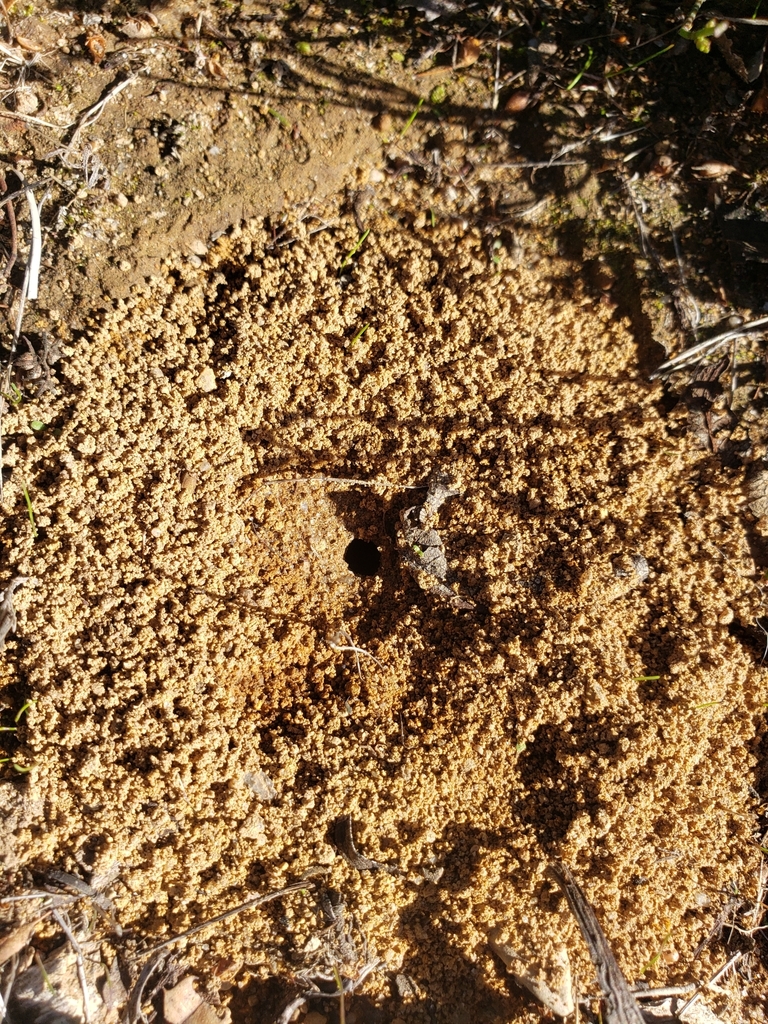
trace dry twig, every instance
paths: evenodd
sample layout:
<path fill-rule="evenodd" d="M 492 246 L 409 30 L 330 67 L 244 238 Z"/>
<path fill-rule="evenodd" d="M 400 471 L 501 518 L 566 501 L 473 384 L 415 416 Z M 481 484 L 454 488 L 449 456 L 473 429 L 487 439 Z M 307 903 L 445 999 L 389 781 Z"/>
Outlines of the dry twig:
<path fill-rule="evenodd" d="M 580 929 L 597 972 L 598 983 L 604 995 L 606 1005 L 605 1024 L 645 1024 L 643 1016 L 609 945 L 593 910 L 576 881 L 569 867 L 564 862 L 555 862 L 548 868 L 563 892 Z"/>
<path fill-rule="evenodd" d="M 170 946 L 191 936 L 212 925 L 224 922 L 244 911 L 252 909 L 285 895 L 310 888 L 312 884 L 303 881 L 294 883 L 285 887 L 262 896 L 257 896 L 225 912 L 195 926 L 182 933 L 155 946 L 141 954 L 142 956 L 154 954 Z"/>
<path fill-rule="evenodd" d="M 411 489 L 426 490 L 428 485 L 414 485 L 395 483 L 381 479 L 371 481 L 349 478 L 340 478 L 320 475 L 307 477 L 284 477 L 260 478 L 261 483 L 295 484 L 300 483 L 331 483 L 352 486 L 375 487 L 402 490 Z"/>
<path fill-rule="evenodd" d="M 83 954 L 80 945 L 70 927 L 65 915 L 58 910 L 54 909 L 52 915 L 70 943 L 75 953 L 78 979 L 81 987 L 83 1003 L 83 1016 L 85 1024 L 90 1024 L 91 1019 L 90 1002 L 84 964 Z"/>
<path fill-rule="evenodd" d="M 768 323 L 768 315 L 743 324 L 735 328 L 705 340 L 683 351 L 676 356 L 660 365 L 650 376 L 651 381 L 674 370 L 678 370 L 697 362 L 713 352 L 727 341 L 744 335 L 755 329 Z"/>
<path fill-rule="evenodd" d="M 717 971 L 709 980 L 701 984 L 691 998 L 678 1010 L 677 1015 L 680 1019 L 687 1009 L 688 1009 L 696 1003 L 705 989 L 714 985 L 743 958 L 743 951 L 738 951 L 731 956 L 724 966 Z"/>

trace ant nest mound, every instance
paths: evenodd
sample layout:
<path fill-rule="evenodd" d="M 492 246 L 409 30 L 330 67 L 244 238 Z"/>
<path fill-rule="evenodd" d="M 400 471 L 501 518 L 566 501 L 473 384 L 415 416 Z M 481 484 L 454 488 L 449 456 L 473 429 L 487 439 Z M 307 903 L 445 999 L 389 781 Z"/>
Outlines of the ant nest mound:
<path fill-rule="evenodd" d="M 33 700 L 19 757 L 30 765 L 38 815 L 17 830 L 14 862 L 78 864 L 98 873 L 120 865 L 113 898 L 122 926 L 157 942 L 320 864 L 386 968 L 366 980 L 366 992 L 397 1011 L 390 978 L 407 974 L 425 1019 L 447 1018 L 457 1006 L 508 1008 L 512 995 L 487 943 L 499 926 L 528 960 L 564 941 L 579 978 L 593 976 L 558 896 L 541 879 L 548 859 L 567 860 L 585 886 L 628 977 L 665 978 L 666 961 L 656 956 L 665 934 L 682 954 L 694 950 L 714 919 L 698 897 L 747 884 L 755 858 L 749 795 L 761 701 L 758 665 L 734 626 L 760 614 L 736 486 L 663 417 L 659 389 L 638 370 L 638 341 L 631 323 L 599 301 L 571 298 L 563 282 L 579 270 L 560 258 L 499 271 L 477 235 L 456 236 L 452 227 L 406 233 L 391 223 L 376 225 L 349 263 L 353 234 L 318 234 L 275 249 L 259 224 L 218 240 L 202 268 L 176 267 L 94 323 L 57 370 L 67 405 L 59 429 L 14 449 L 6 499 L 22 512 L 1 524 L 6 561 L 34 582 L 17 591 L 17 667 Z M 289 975 L 325 925 L 311 896 L 298 896 L 281 917 L 254 911 L 187 951 L 202 971 L 222 957 L 251 964 L 251 996 L 277 968 Z M 332 824 L 350 814 L 361 851 L 400 870 L 360 873 L 334 849 Z M 450 499 L 421 519 L 430 475 L 439 469 L 455 481 Z M 344 557 L 354 539 L 376 549 L 373 572 L 355 572 Z M 23 486 L 32 494 L 40 537 L 33 545 L 23 534 Z"/>

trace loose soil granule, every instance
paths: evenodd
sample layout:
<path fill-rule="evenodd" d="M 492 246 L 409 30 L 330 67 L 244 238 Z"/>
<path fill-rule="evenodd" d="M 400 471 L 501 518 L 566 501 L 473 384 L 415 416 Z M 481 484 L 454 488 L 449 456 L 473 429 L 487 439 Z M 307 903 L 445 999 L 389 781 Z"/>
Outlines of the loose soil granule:
<path fill-rule="evenodd" d="M 594 975 L 563 899 L 544 871 L 554 856 L 568 862 L 594 905 L 627 977 L 658 983 L 704 976 L 722 961 L 707 949 L 692 969 L 688 961 L 733 885 L 750 888 L 756 861 L 749 790 L 766 701 L 762 670 L 728 627 L 762 612 L 740 510 L 739 481 L 691 447 L 683 422 L 663 412 L 661 386 L 648 384 L 638 370 L 641 344 L 630 322 L 562 283 L 581 271 L 563 259 L 542 259 L 510 269 L 490 267 L 481 237 L 448 226 L 415 234 L 382 217 L 344 271 L 356 233 L 318 234 L 277 250 L 259 224 L 220 239 L 202 270 L 167 261 L 163 275 L 100 317 L 68 348 L 59 372 L 61 390 L 7 416 L 3 551 L 7 572 L 32 578 L 15 596 L 19 625 L 2 661 L 6 703 L 32 698 L 15 760 L 32 768 L 25 782 L 37 812 L 19 822 L 6 863 L 101 874 L 120 865 L 112 893 L 122 926 L 149 946 L 319 866 L 385 965 L 365 983 L 369 1019 L 455 1022 L 536 1019 L 489 949 L 491 935 L 537 963 L 564 941 L 583 989 Z M 271 1020 L 326 923 L 309 890 L 200 934 L 184 953 L 203 975 L 225 957 L 241 965 L 234 1020 Z M 431 472 L 448 473 L 458 492 L 436 516 L 453 587 L 471 607 L 459 608 L 422 589 L 397 552 L 399 513 L 423 502 Z M 357 871 L 333 848 L 334 821 L 351 814 L 360 851 L 400 872 Z M 352 538 L 376 544 L 382 560 L 376 576 L 355 576 L 343 558 Z M 22 489 L 29 490 L 39 535 L 31 539 Z M 327 478 L 366 480 L 374 487 L 348 486 Z"/>

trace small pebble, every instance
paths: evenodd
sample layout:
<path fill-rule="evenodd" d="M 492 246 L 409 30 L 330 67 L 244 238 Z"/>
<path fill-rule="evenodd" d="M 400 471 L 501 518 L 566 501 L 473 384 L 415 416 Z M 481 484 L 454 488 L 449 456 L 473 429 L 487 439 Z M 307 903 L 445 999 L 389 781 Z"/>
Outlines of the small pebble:
<path fill-rule="evenodd" d="M 118 207 L 123 208 L 127 207 L 129 200 L 122 192 L 115 193 L 114 200 Z"/>
<path fill-rule="evenodd" d="M 201 257 L 206 255 L 208 251 L 208 247 L 204 241 L 198 238 L 191 241 L 188 246 L 189 250 L 194 254 Z"/>
<path fill-rule="evenodd" d="M 198 483 L 198 478 L 195 473 L 185 472 L 182 477 L 181 484 L 182 491 L 189 494 L 193 493 Z"/>
<path fill-rule="evenodd" d="M 213 392 L 216 388 L 216 378 L 214 372 L 210 367 L 206 367 L 200 374 L 196 380 L 195 383 L 198 389 L 204 392 Z"/>
<path fill-rule="evenodd" d="M 33 89 L 29 87 L 22 87 L 16 90 L 13 99 L 13 106 L 15 111 L 22 114 L 29 115 L 37 111 L 40 105 L 39 99 Z"/>
<path fill-rule="evenodd" d="M 530 94 L 526 91 L 515 91 L 507 99 L 505 105 L 505 111 L 512 113 L 521 112 L 526 109 L 530 100 Z"/>
<path fill-rule="evenodd" d="M 388 112 L 382 111 L 374 117 L 371 123 L 373 128 L 378 131 L 384 133 L 388 133 L 392 128 L 392 117 Z"/>

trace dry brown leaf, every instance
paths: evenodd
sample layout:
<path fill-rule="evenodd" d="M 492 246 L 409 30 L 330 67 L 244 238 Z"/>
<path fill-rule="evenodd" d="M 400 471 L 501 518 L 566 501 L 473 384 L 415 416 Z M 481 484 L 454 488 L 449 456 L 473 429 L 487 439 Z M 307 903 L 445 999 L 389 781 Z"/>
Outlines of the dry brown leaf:
<path fill-rule="evenodd" d="M 768 87 L 763 86 L 756 95 L 750 106 L 750 111 L 760 113 L 764 113 L 768 112 Z"/>
<path fill-rule="evenodd" d="M 154 15 L 148 12 L 144 12 L 134 16 L 126 21 L 121 28 L 121 32 L 129 38 L 136 39 L 145 39 L 152 36 L 158 24 L 158 22 Z"/>
<path fill-rule="evenodd" d="M 218 77 L 226 80 L 227 76 L 219 61 L 218 56 L 214 56 L 206 62 L 207 73 L 213 77 Z"/>
<path fill-rule="evenodd" d="M 0 966 L 26 947 L 40 919 L 33 921 L 19 926 L 6 935 L 0 942 Z"/>
<path fill-rule="evenodd" d="M 430 78 L 445 77 L 451 74 L 453 68 L 448 64 L 441 64 L 417 73 L 416 77 L 421 78 Z"/>
<path fill-rule="evenodd" d="M 21 48 L 29 52 L 38 53 L 43 52 L 43 47 L 28 38 L 19 35 L 15 35 L 15 40 Z"/>
<path fill-rule="evenodd" d="M 566 949 L 562 945 L 557 948 L 551 962 L 524 957 L 508 944 L 497 940 L 493 933 L 489 938 L 489 946 L 503 962 L 516 982 L 533 994 L 536 999 L 555 1015 L 564 1018 L 569 1016 L 574 1012 L 573 987 L 571 969 Z"/>
<path fill-rule="evenodd" d="M 470 66 L 478 60 L 482 50 L 482 41 L 476 38 L 470 37 L 462 42 L 459 47 L 455 68 L 462 68 Z"/>
<path fill-rule="evenodd" d="M 223 1009 L 223 1015 L 219 1016 L 214 1007 L 207 1003 L 203 1003 L 187 1020 L 184 1024 L 231 1024 L 231 1015 L 228 1009 Z"/>
<path fill-rule="evenodd" d="M 707 179 L 713 179 L 726 176 L 732 173 L 739 173 L 735 166 L 719 161 L 707 161 L 702 164 L 692 168 L 693 172 L 699 177 Z"/>

